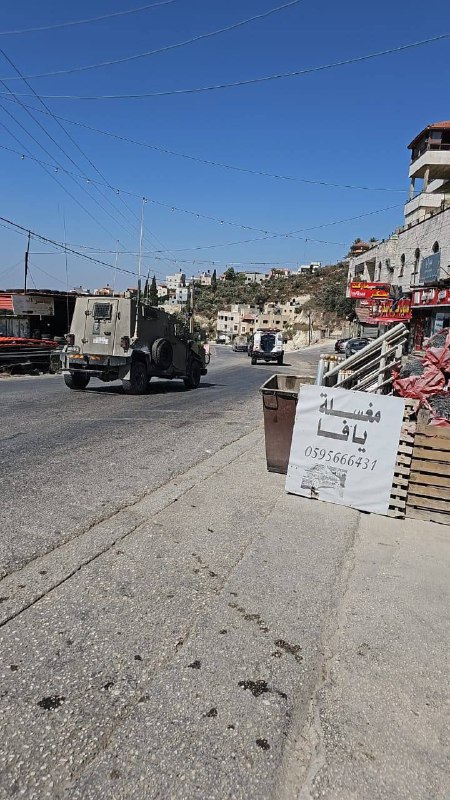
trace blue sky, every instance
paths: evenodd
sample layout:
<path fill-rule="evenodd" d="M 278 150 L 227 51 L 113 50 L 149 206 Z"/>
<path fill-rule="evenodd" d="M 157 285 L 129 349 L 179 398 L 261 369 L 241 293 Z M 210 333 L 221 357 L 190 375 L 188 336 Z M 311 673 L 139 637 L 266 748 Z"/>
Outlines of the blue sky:
<path fill-rule="evenodd" d="M 273 179 L 210 166 L 115 140 L 66 123 L 65 127 L 109 184 L 132 193 L 118 195 L 106 188 L 102 197 L 92 186 L 51 170 L 84 210 L 37 163 L 0 148 L 2 187 L 1 216 L 56 240 L 64 240 L 64 217 L 68 244 L 113 252 L 98 253 L 98 258 L 114 264 L 115 241 L 120 239 L 119 266 L 136 271 L 142 195 L 169 206 L 146 203 L 143 269 L 160 278 L 181 268 L 190 274 L 216 266 L 219 272 L 229 263 L 265 270 L 251 263 L 304 263 L 315 259 L 330 264 L 344 255 L 354 237 L 385 236 L 402 221 L 402 207 L 408 191 L 408 143 L 427 123 L 449 118 L 450 39 L 397 54 L 300 77 L 204 93 L 124 100 L 45 100 L 51 111 L 66 118 L 172 150 L 249 169 L 326 182 L 374 187 L 370 191 L 329 187 Z M 331 63 L 450 32 L 449 0 L 435 0 L 430 14 L 418 0 L 365 2 L 305 1 L 236 30 L 176 50 L 124 64 L 71 75 L 30 80 L 38 95 L 94 95 L 162 91 L 228 82 Z M 177 0 L 173 3 L 131 15 L 52 31 L 0 36 L 0 46 L 25 76 L 114 59 L 175 43 L 261 13 L 277 5 L 276 0 Z M 18 105 L 1 96 L 0 145 L 23 152 L 25 145 L 35 158 L 102 180 L 50 116 L 34 114 L 75 165 Z M 145 5 L 144 0 L 83 0 L 59 5 L 56 13 L 50 0 L 16 2 L 3 0 L 0 32 L 91 17 Z M 65 255 L 32 241 L 31 277 L 37 287 L 65 288 Z M 0 288 L 21 286 L 25 238 L 1 226 Z M 69 254 L 69 286 L 82 284 L 91 288 L 112 280 L 113 271 Z M 257 231 L 276 233 L 299 231 L 296 238 L 275 238 L 252 242 L 246 240 L 265 236 Z M 0 78 L 14 76 L 13 69 L 0 54 Z M 219 219 L 217 223 L 171 209 L 176 207 Z M 343 224 L 325 225 L 382 209 L 390 209 Z M 117 288 L 135 283 L 132 276 L 117 274 Z M 10 91 L 30 92 L 21 81 L 9 81 Z M 37 98 L 24 97 L 21 101 L 42 109 Z"/>

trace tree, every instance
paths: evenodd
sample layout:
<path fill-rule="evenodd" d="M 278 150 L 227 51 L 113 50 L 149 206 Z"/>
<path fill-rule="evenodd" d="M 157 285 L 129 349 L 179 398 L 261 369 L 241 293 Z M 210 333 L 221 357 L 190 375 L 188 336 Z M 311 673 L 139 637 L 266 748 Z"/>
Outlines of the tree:
<path fill-rule="evenodd" d="M 214 293 L 215 293 L 217 289 L 217 274 L 216 269 L 214 269 L 211 280 L 211 288 L 213 292 Z"/>
<path fill-rule="evenodd" d="M 149 302 L 151 306 L 157 306 L 158 304 L 158 293 L 155 274 L 154 275 L 150 286 L 149 295 Z"/>
<path fill-rule="evenodd" d="M 230 267 L 225 271 L 224 276 L 225 281 L 234 282 L 236 281 L 236 273 L 233 267 Z"/>

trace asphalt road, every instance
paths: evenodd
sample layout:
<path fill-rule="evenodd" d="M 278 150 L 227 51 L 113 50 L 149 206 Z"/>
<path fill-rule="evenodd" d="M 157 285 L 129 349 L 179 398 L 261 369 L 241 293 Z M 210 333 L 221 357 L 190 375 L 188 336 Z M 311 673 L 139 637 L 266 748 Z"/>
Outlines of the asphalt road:
<path fill-rule="evenodd" d="M 7 498 L 10 516 L 2 508 L 2 535 L 11 574 L 0 580 L 0 712 L 3 733 L 0 748 L 0 800 L 21 796 L 31 800 L 206 800 L 348 800 L 444 800 L 448 795 L 448 697 L 445 667 L 448 650 L 448 537 L 443 526 L 419 521 L 386 519 L 285 494 L 284 476 L 266 472 L 258 388 L 274 368 L 251 366 L 245 356 L 219 349 L 204 388 L 195 393 L 161 385 L 143 398 L 128 398 L 113 387 L 73 395 L 54 377 L 5 381 L 0 384 L 3 403 L 2 502 Z M 291 357 L 284 371 L 300 374 L 313 370 L 319 349 Z"/>
<path fill-rule="evenodd" d="M 258 388 L 275 371 L 298 374 L 314 373 L 320 347 L 286 356 L 286 365 L 280 369 L 274 364 L 252 366 L 245 353 L 232 353 L 230 347 L 214 347 L 208 374 L 197 391 L 186 392 L 181 382 L 154 381 L 147 396 L 125 396 L 119 383 L 105 385 L 94 380 L 85 392 L 72 392 L 65 387 L 61 375 L 0 380 L 1 433 L 0 463 L 2 528 L 0 538 L 0 578 L 64 543 L 94 522 L 103 519 L 152 488 L 156 488 L 254 428 L 261 420 L 261 401 Z"/>

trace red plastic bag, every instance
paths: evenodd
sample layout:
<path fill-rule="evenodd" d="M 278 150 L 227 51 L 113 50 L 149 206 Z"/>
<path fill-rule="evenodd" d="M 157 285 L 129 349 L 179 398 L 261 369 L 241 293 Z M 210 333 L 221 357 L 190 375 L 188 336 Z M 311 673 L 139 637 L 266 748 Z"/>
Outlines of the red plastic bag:
<path fill-rule="evenodd" d="M 429 364 L 422 375 L 395 380 L 393 385 L 396 393 L 401 397 L 417 399 L 423 401 L 428 397 L 443 390 L 446 382 L 444 374 L 433 364 Z"/>
<path fill-rule="evenodd" d="M 426 353 L 424 359 L 425 363 L 433 364 L 440 369 L 448 373 L 450 372 L 450 329 L 445 329 L 430 339 L 430 344 L 426 349 Z M 433 346 L 433 341 L 435 340 L 442 341 L 443 335 L 446 335 L 444 344 L 439 346 Z"/>

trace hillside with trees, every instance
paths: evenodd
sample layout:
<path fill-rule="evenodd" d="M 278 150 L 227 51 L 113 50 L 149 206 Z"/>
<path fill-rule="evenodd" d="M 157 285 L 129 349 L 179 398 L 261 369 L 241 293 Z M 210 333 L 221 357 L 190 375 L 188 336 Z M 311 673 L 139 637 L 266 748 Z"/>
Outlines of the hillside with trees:
<path fill-rule="evenodd" d="M 355 303 L 346 298 L 347 268 L 343 263 L 326 267 L 312 274 L 297 274 L 286 277 L 275 277 L 260 284 L 246 284 L 244 275 L 236 271 L 231 267 L 225 272 L 223 280 L 213 280 L 211 286 L 196 286 L 196 312 L 208 319 L 214 320 L 219 309 L 225 309 L 235 303 L 263 307 L 267 302 L 284 303 L 297 296 L 306 295 L 311 296 L 302 309 L 333 316 L 337 319 L 344 319 L 353 314 Z"/>

